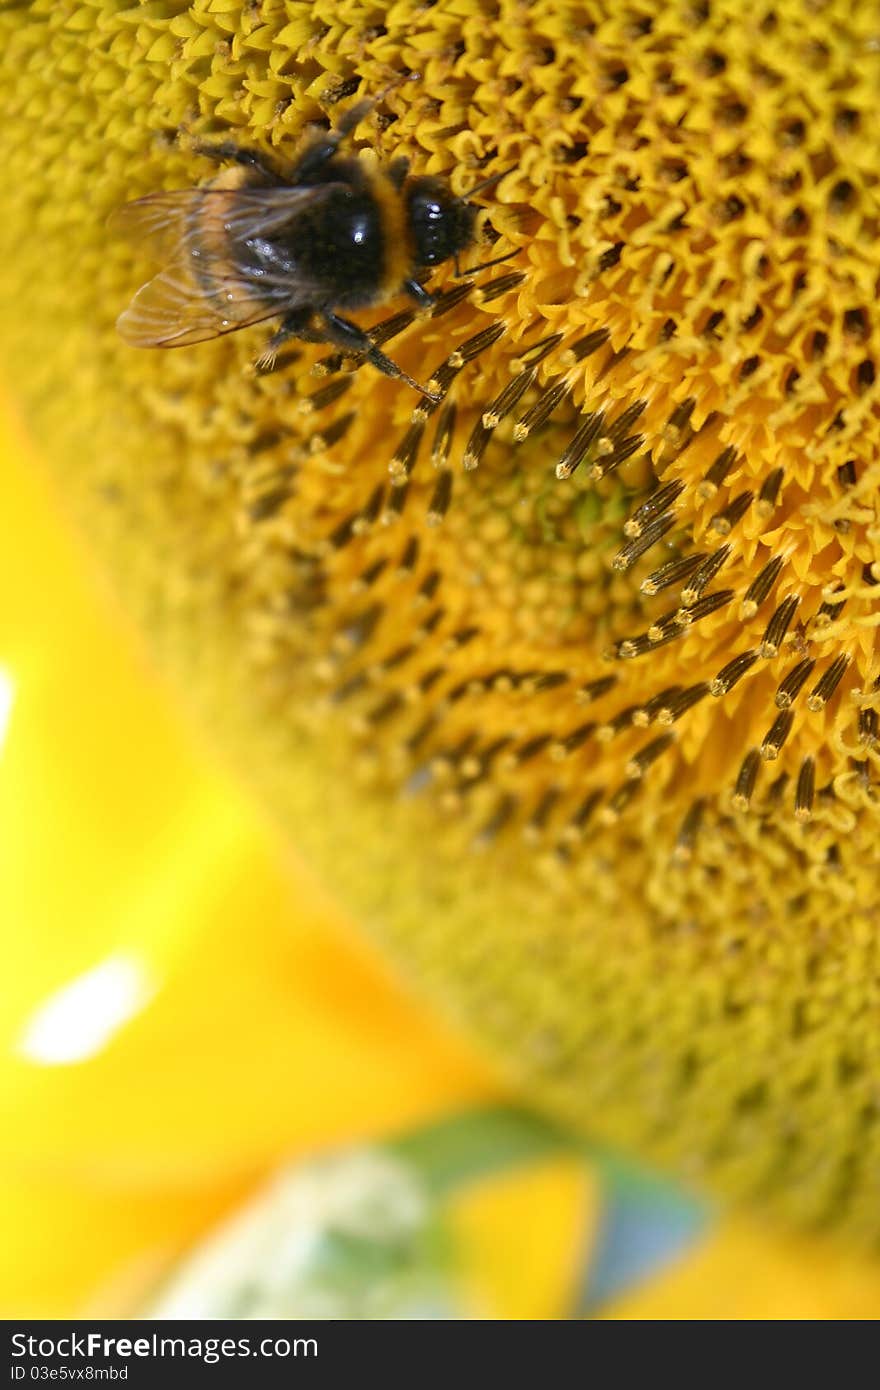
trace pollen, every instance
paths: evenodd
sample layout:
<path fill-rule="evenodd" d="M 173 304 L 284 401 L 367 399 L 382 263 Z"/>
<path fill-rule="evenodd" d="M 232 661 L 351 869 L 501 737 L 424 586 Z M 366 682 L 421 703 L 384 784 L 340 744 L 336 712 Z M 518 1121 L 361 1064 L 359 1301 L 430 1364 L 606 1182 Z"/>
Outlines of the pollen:
<path fill-rule="evenodd" d="M 833 1225 L 859 1240 L 880 1241 L 875 1179 L 880 1153 L 880 744 L 880 383 L 880 148 L 876 139 L 880 28 L 874 7 L 829 0 L 534 3 L 371 4 L 366 0 L 156 0 L 139 8 L 40 0 L 0 14 L 7 108 L 0 278 L 5 368 L 68 498 L 166 666 L 297 842 L 428 996 L 454 1012 L 537 1103 L 726 1197 L 764 1202 L 790 1222 Z M 144 274 L 106 231 L 106 215 L 127 199 L 212 178 L 195 142 L 220 136 L 287 158 L 310 124 L 334 125 L 352 100 L 379 98 L 352 136 L 355 151 L 448 179 L 457 195 L 503 174 L 478 200 L 482 236 L 461 263 L 432 276 L 430 311 L 390 303 L 357 317 L 383 351 L 439 399 L 426 399 L 342 353 L 298 343 L 259 363 L 269 333 L 259 327 L 176 353 L 139 353 L 120 342 L 112 324 Z"/>

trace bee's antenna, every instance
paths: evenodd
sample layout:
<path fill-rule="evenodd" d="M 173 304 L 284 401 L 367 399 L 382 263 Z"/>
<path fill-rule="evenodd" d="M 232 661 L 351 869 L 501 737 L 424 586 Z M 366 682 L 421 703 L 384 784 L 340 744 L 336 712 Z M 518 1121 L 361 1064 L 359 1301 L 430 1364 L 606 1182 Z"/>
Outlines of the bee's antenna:
<path fill-rule="evenodd" d="M 496 173 L 479 183 L 458 201 L 464 202 L 468 202 L 476 196 L 499 183 L 508 174 L 512 172 L 516 166 L 511 166 Z"/>
<path fill-rule="evenodd" d="M 460 279 L 470 276 L 480 271 L 486 270 L 511 259 L 519 253 L 519 247 L 488 261 L 462 271 L 459 265 L 459 258 L 457 254 L 454 259 L 455 269 L 453 279 Z"/>
<path fill-rule="evenodd" d="M 337 128 L 338 133 L 344 136 L 352 133 L 356 126 L 379 105 L 383 102 L 390 93 L 418 75 L 410 73 L 396 75 L 382 90 L 372 96 L 361 99 L 347 110 L 343 116 Z"/>

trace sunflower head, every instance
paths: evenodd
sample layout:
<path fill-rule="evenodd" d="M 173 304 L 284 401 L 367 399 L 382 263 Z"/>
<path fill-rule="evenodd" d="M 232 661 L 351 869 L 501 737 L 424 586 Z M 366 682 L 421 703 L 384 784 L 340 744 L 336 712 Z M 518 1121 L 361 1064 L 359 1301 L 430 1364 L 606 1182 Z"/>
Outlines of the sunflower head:
<path fill-rule="evenodd" d="M 873 130 L 880 77 L 880 32 L 872 7 L 790 0 L 745 11 L 739 0 L 669 4 L 498 4 L 152 3 L 136 9 L 39 1 L 0 16 L 11 100 L 2 240 L 9 366 L 65 483 L 157 644 L 295 835 L 428 991 L 447 1002 L 544 1105 L 730 1193 L 769 1196 L 791 1217 L 879 1233 L 871 1182 L 880 1136 L 877 1008 L 880 406 L 878 402 L 880 154 Z M 112 323 L 140 275 L 128 250 L 108 240 L 103 218 L 127 197 L 196 183 L 209 174 L 187 138 L 225 136 L 287 158 L 306 129 L 387 88 L 352 137 L 363 161 L 408 158 L 414 175 L 443 179 L 461 199 L 486 177 L 491 267 L 432 277 L 435 306 L 419 313 L 400 302 L 360 316 L 374 343 L 440 398 L 434 403 L 327 348 L 294 344 L 267 374 L 253 371 L 260 329 L 171 355 L 137 353 L 118 342 Z"/>

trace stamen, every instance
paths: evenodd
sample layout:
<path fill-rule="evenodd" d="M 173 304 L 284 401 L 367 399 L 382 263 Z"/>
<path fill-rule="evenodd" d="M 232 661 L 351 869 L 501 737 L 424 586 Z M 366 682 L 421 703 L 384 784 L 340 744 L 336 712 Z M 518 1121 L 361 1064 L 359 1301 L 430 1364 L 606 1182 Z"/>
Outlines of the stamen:
<path fill-rule="evenodd" d="M 385 510 L 382 515 L 382 524 L 389 525 L 398 519 L 403 512 L 410 489 L 408 481 L 404 478 L 400 484 L 394 479 Z"/>
<path fill-rule="evenodd" d="M 626 408 L 611 422 L 608 432 L 608 436 L 612 443 L 616 443 L 626 437 L 630 428 L 639 419 L 646 409 L 647 404 L 645 400 L 639 399 Z"/>
<path fill-rule="evenodd" d="M 442 291 L 437 295 L 434 303 L 429 312 L 429 318 L 434 319 L 439 318 L 452 311 L 467 298 L 475 283 L 473 279 L 466 279 L 451 287 Z"/>
<path fill-rule="evenodd" d="M 697 569 L 693 577 L 681 591 L 681 602 L 686 607 L 692 607 L 726 561 L 730 554 L 730 545 L 724 545 L 717 550 L 707 555 Z"/>
<path fill-rule="evenodd" d="M 802 687 L 810 676 L 816 664 L 814 659 L 805 658 L 793 668 L 778 686 L 775 696 L 775 702 L 778 708 L 787 709 L 793 704 Z"/>
<path fill-rule="evenodd" d="M 768 518 L 776 508 L 779 494 L 784 477 L 784 469 L 780 467 L 771 472 L 764 481 L 760 490 L 757 506 L 758 514 L 764 518 Z"/>
<path fill-rule="evenodd" d="M 707 471 L 703 479 L 697 487 L 697 495 L 702 500 L 707 501 L 713 498 L 737 459 L 737 451 L 729 446 L 721 452 Z"/>
<path fill-rule="evenodd" d="M 761 746 L 761 758 L 766 761 L 772 761 L 776 759 L 791 731 L 794 720 L 794 714 L 789 708 L 780 712 L 765 736 Z"/>
<path fill-rule="evenodd" d="M 381 557 L 365 569 L 352 583 L 352 590 L 362 591 L 372 586 L 385 570 L 388 564 L 388 557 Z"/>
<path fill-rule="evenodd" d="M 640 591 L 647 596 L 652 596 L 687 579 L 701 564 L 707 558 L 702 552 L 668 561 L 644 580 L 640 586 Z"/>
<path fill-rule="evenodd" d="M 743 621 L 749 620 L 757 614 L 761 605 L 768 596 L 778 577 L 784 562 L 782 556 L 774 556 L 761 570 L 747 590 L 740 608 L 740 616 Z"/>
<path fill-rule="evenodd" d="M 353 530 L 355 534 L 363 534 L 376 522 L 380 514 L 385 494 L 385 484 L 379 483 L 372 491 L 364 507 L 356 517 L 353 524 Z"/>
<path fill-rule="evenodd" d="M 289 484 L 275 487 L 255 497 L 248 503 L 247 510 L 248 518 L 255 524 L 268 520 L 275 516 L 281 508 L 290 498 L 293 494 L 294 489 L 292 480 Z"/>
<path fill-rule="evenodd" d="M 526 278 L 526 274 L 522 272 L 508 272 L 482 287 L 478 291 L 480 303 L 484 305 L 493 301 L 522 284 Z"/>
<path fill-rule="evenodd" d="M 413 535 L 408 538 L 403 552 L 397 566 L 397 573 L 401 578 L 405 578 L 413 572 L 417 564 L 420 550 L 420 542 L 417 536 Z"/>
<path fill-rule="evenodd" d="M 580 705 L 594 702 L 610 691 L 618 682 L 618 676 L 610 674 L 586 684 L 578 689 L 575 694 L 575 702 Z"/>
<path fill-rule="evenodd" d="M 431 454 L 431 461 L 434 468 L 440 470 L 448 468 L 449 464 L 449 456 L 455 428 L 456 416 L 456 406 L 454 402 L 449 402 L 444 404 L 439 413 Z"/>
<path fill-rule="evenodd" d="M 414 468 L 425 430 L 425 420 L 418 420 L 405 432 L 388 465 L 392 488 L 401 488 Z"/>
<path fill-rule="evenodd" d="M 657 693 L 636 711 L 632 723 L 637 727 L 647 727 L 653 719 L 661 713 L 669 710 L 675 697 L 681 693 L 681 687 L 676 685 L 667 688 Z"/>
<path fill-rule="evenodd" d="M 675 734 L 667 733 L 659 736 L 631 757 L 624 768 L 627 778 L 639 778 L 643 777 L 652 764 L 675 742 Z"/>
<path fill-rule="evenodd" d="M 754 495 L 752 491 L 746 491 L 731 501 L 729 505 L 711 519 L 709 525 L 711 529 L 721 536 L 728 535 L 743 517 L 750 506 Z"/>
<path fill-rule="evenodd" d="M 555 806 L 559 801 L 561 794 L 559 788 L 550 787 L 542 796 L 535 810 L 524 828 L 524 836 L 531 841 L 539 839 L 545 828 Z"/>
<path fill-rule="evenodd" d="M 765 659 L 771 659 L 778 655 L 788 629 L 800 602 L 800 597 L 796 595 L 789 595 L 777 608 L 768 623 L 758 650 L 761 657 Z"/>
<path fill-rule="evenodd" d="M 584 337 L 578 340 L 560 354 L 560 365 L 566 370 L 577 363 L 584 360 L 591 355 L 607 342 L 610 335 L 608 329 L 602 328 L 591 332 Z"/>
<path fill-rule="evenodd" d="M 329 535 L 328 540 L 331 547 L 338 550 L 347 545 L 354 535 L 354 524 L 360 513 L 353 513 L 341 520 Z"/>
<path fill-rule="evenodd" d="M 593 464 L 590 471 L 591 480 L 598 481 L 606 477 L 645 445 L 644 436 L 640 435 L 635 435 L 621 441 L 611 452 Z"/>
<path fill-rule="evenodd" d="M 870 748 L 874 748 L 878 741 L 878 729 L 880 729 L 880 721 L 877 710 L 872 707 L 864 707 L 859 710 L 858 719 L 858 733 L 860 742 Z"/>
<path fill-rule="evenodd" d="M 675 722 L 709 694 L 709 684 L 704 681 L 680 692 L 666 705 L 659 707 L 657 714 L 657 720 L 659 724 L 669 725 Z"/>
<path fill-rule="evenodd" d="M 824 673 L 808 697 L 806 702 L 809 710 L 813 712 L 820 712 L 832 697 L 836 690 L 849 664 L 850 658 L 846 655 L 842 654 L 835 659 Z"/>
<path fill-rule="evenodd" d="M 795 817 L 798 822 L 805 823 L 811 819 L 814 798 L 815 784 L 815 764 L 813 756 L 806 756 L 801 765 L 797 781 L 795 797 Z"/>
<path fill-rule="evenodd" d="M 569 478 L 581 464 L 598 437 L 604 424 L 605 416 L 603 411 L 586 415 L 584 421 L 570 441 L 556 466 L 556 478 L 563 481 Z"/>
<path fill-rule="evenodd" d="M 355 420 L 355 411 L 349 411 L 337 417 L 320 432 L 314 432 L 309 439 L 309 449 L 312 454 L 325 452 L 333 447 L 342 440 Z"/>
<path fill-rule="evenodd" d="M 438 474 L 435 486 L 428 507 L 426 521 L 428 525 L 435 526 L 441 523 L 449 507 L 452 495 L 453 485 L 453 472 L 447 468 Z"/>
<path fill-rule="evenodd" d="M 308 414 L 322 410 L 333 404 L 352 388 L 354 381 L 354 376 L 342 376 L 316 391 L 312 395 L 304 397 L 299 401 L 298 410 L 300 414 Z"/>
<path fill-rule="evenodd" d="M 633 538 L 616 553 L 611 562 L 614 569 L 620 571 L 626 571 L 672 529 L 676 521 L 675 513 L 665 513 L 649 524 L 638 537 Z"/>
<path fill-rule="evenodd" d="M 571 843 L 580 840 L 584 829 L 602 798 L 602 792 L 598 790 L 593 790 L 585 797 L 571 817 L 567 825 L 562 832 L 563 840 Z"/>
<path fill-rule="evenodd" d="M 688 430 L 690 418 L 696 405 L 696 398 L 690 397 L 678 405 L 668 419 L 663 431 L 664 438 L 676 447 L 686 435 Z"/>
<path fill-rule="evenodd" d="M 599 742 L 606 743 L 633 725 L 635 715 L 639 712 L 641 706 L 631 705 L 619 711 L 610 721 L 596 726 L 596 737 Z"/>
<path fill-rule="evenodd" d="M 683 864 L 688 862 L 692 859 L 694 850 L 701 826 L 705 810 L 705 798 L 697 798 L 692 802 L 683 819 L 678 833 L 673 851 L 673 857 L 676 862 Z"/>
<path fill-rule="evenodd" d="M 657 487 L 653 492 L 624 523 L 623 532 L 627 537 L 637 537 L 642 533 L 644 526 L 656 516 L 671 507 L 684 490 L 683 482 L 675 480 L 667 484 Z"/>
<path fill-rule="evenodd" d="M 525 347 L 520 354 L 510 359 L 511 370 L 518 374 L 523 370 L 535 368 L 551 354 L 562 339 L 563 333 L 556 333 Z"/>
<path fill-rule="evenodd" d="M 758 660 L 758 651 L 747 651 L 738 655 L 728 662 L 709 683 L 709 690 L 711 695 L 718 698 L 728 693 Z"/>
<path fill-rule="evenodd" d="M 571 678 L 569 672 L 564 670 L 549 671 L 533 673 L 523 677 L 521 687 L 524 694 L 532 695 L 545 691 L 555 689 L 568 682 Z"/>
<path fill-rule="evenodd" d="M 505 333 L 507 325 L 502 321 L 490 325 L 460 344 L 449 356 L 429 382 L 429 389 L 435 394 L 443 394 L 462 367 L 476 359 L 479 355 L 494 345 Z M 448 373 L 452 374 L 446 381 Z"/>
<path fill-rule="evenodd" d="M 744 811 L 748 809 L 754 790 L 761 763 L 761 755 L 758 749 L 752 748 L 746 755 L 740 767 L 732 797 L 732 803 L 736 810 Z"/>
<path fill-rule="evenodd" d="M 641 778 L 631 778 L 620 785 L 612 795 L 600 815 L 603 824 L 612 825 L 616 822 L 627 807 L 639 788 Z"/>
<path fill-rule="evenodd" d="M 564 379 L 544 387 L 538 399 L 516 423 L 513 430 L 513 439 L 518 443 L 522 442 L 536 429 L 543 425 L 557 407 L 571 392 L 571 383 Z"/>
<path fill-rule="evenodd" d="M 597 726 L 593 720 L 580 725 L 561 739 L 553 742 L 549 748 L 549 755 L 555 761 L 560 761 L 579 748 L 587 741 Z"/>
<path fill-rule="evenodd" d="M 513 410 L 535 379 L 535 366 L 531 364 L 514 376 L 483 412 L 481 419 L 482 426 L 487 431 L 492 431 Z"/>
<path fill-rule="evenodd" d="M 539 734 L 530 739 L 511 755 L 512 761 L 512 766 L 520 766 L 529 761 L 547 748 L 551 741 L 551 734 Z"/>

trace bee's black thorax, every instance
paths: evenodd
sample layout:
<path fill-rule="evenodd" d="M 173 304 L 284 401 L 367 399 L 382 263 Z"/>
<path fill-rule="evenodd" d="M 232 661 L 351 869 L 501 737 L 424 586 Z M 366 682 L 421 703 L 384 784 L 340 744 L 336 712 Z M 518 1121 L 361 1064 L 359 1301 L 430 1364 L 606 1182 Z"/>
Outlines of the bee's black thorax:
<path fill-rule="evenodd" d="M 368 171 L 358 159 L 337 158 L 330 161 L 305 182 L 316 187 L 326 187 L 326 193 L 314 206 L 302 210 L 287 228 L 268 239 L 250 238 L 244 251 L 256 281 L 263 273 L 286 273 L 314 287 L 310 298 L 316 310 L 326 306 L 349 309 L 371 305 L 398 288 L 400 279 L 393 265 L 401 248 L 394 246 L 394 228 L 389 225 L 389 209 L 381 175 Z M 397 283 L 388 285 L 392 276 Z"/>

